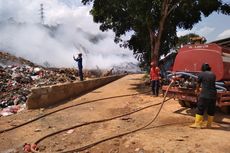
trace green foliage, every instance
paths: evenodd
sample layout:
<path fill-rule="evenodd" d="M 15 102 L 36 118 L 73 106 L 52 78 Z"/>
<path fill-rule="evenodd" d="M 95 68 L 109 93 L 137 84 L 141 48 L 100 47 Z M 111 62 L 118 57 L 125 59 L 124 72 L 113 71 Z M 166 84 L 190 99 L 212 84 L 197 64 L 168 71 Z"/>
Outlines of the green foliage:
<path fill-rule="evenodd" d="M 210 1 L 204 0 L 199 0 L 198 7 L 204 15 L 205 16 L 207 17 L 208 16 L 214 11 L 218 11 L 222 4 L 220 0 L 208 0 Z"/>
<path fill-rule="evenodd" d="M 192 38 L 197 37 L 201 37 L 202 39 L 202 36 L 200 36 L 194 33 L 192 33 L 182 36 L 179 37 L 176 44 L 177 48 L 178 48 L 182 45 L 188 44 L 192 44 L 193 43 L 191 39 Z M 203 40 L 204 41 L 200 43 L 205 43 L 206 41 L 205 37 Z"/>
<path fill-rule="evenodd" d="M 82 0 L 82 4 L 88 4 L 93 3 L 93 7 L 91 13 L 93 16 L 94 22 L 100 23 L 100 29 L 103 31 L 112 30 L 115 34 L 114 42 L 120 43 L 122 47 L 127 47 L 133 50 L 134 54 L 138 60 L 142 62 L 143 65 L 150 62 L 151 58 L 152 50 L 151 46 L 155 46 L 157 42 L 156 41 L 157 38 L 160 38 L 160 47 L 158 51 L 160 55 L 167 54 L 170 49 L 176 46 L 178 38 L 177 39 L 176 30 L 178 28 L 191 29 L 195 23 L 198 23 L 201 19 L 202 14 L 207 17 L 214 11 L 216 11 L 227 14 L 230 14 L 230 9 L 229 4 L 222 3 L 222 0 Z M 125 35 L 126 33 L 132 31 L 132 34 L 129 40 L 122 40 L 121 36 Z M 160 26 L 160 22 L 164 22 L 162 36 L 158 37 L 161 33 L 159 32 Z M 164 15 L 166 16 L 165 20 L 161 20 Z M 151 41 L 150 35 L 155 38 Z M 164 3 L 166 7 L 162 7 Z"/>

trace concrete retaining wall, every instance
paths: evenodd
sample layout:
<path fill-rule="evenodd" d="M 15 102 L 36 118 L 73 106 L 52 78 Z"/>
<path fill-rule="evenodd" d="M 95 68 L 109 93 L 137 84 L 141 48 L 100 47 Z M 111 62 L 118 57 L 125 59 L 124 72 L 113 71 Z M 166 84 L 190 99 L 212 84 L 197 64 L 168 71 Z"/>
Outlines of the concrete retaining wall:
<path fill-rule="evenodd" d="M 124 76 L 125 75 L 120 75 L 118 76 L 112 76 L 106 77 L 90 80 L 79 82 L 68 83 L 50 86 L 38 88 L 33 88 L 31 89 L 31 93 L 28 97 L 26 104 L 28 109 L 34 109 L 48 107 L 70 98 L 75 97 L 79 95 L 93 90 L 97 88 L 107 84 L 120 78 Z"/>

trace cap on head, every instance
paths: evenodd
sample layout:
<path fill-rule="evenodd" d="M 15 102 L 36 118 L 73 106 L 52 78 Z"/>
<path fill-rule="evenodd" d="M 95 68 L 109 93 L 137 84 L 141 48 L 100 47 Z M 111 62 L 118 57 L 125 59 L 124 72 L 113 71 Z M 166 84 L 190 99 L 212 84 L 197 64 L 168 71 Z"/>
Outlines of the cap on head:
<path fill-rule="evenodd" d="M 201 70 L 204 71 L 211 71 L 211 68 L 208 63 L 203 63 L 205 64 L 202 64 Z"/>

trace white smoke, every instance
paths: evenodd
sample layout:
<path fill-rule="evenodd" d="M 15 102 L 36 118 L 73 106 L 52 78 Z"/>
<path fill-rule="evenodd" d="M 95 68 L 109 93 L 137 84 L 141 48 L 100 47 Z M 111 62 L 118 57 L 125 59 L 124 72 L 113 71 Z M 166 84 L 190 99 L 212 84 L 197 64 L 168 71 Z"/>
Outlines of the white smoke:
<path fill-rule="evenodd" d="M 73 55 L 77 56 L 79 52 L 83 53 L 83 64 L 84 68 L 94 68 L 97 66 L 101 68 L 107 68 L 127 62 L 132 62 L 137 63 L 133 56 L 131 51 L 121 48 L 113 42 L 114 35 L 111 31 L 104 33 L 99 30 L 99 25 L 93 22 L 93 17 L 88 13 L 92 6 L 84 6 L 80 5 L 80 1 L 78 2 L 71 0 L 0 0 L 0 49 L 12 53 L 17 56 L 21 56 L 34 62 L 40 64 L 47 62 L 54 66 L 61 67 L 70 67 L 74 66 Z M 46 26 L 41 24 L 40 13 L 40 3 L 43 3 L 44 9 L 44 22 Z"/>

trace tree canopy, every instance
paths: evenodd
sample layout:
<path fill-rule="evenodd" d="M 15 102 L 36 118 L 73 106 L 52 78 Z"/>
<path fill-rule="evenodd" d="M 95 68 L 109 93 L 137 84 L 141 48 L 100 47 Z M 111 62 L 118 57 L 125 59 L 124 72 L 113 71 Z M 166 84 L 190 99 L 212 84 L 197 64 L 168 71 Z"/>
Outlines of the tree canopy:
<path fill-rule="evenodd" d="M 176 47 L 179 48 L 181 48 L 179 47 L 187 44 L 193 44 L 198 43 L 203 44 L 207 41 L 205 37 L 197 35 L 198 34 L 192 33 L 190 33 L 183 36 L 180 36 L 177 40 Z"/>
<path fill-rule="evenodd" d="M 114 42 L 122 44 L 123 47 L 127 47 L 131 49 L 139 60 L 148 63 L 151 61 L 158 63 L 159 57 L 160 55 L 165 54 L 169 51 L 169 49 L 176 45 L 177 35 L 176 36 L 177 28 L 190 29 L 197 23 L 201 20 L 202 14 L 206 17 L 215 11 L 226 14 L 230 14 L 230 8 L 229 4 L 223 3 L 222 0 L 82 0 L 82 3 L 86 5 L 87 4 L 94 3 L 91 12 L 95 23 L 100 23 L 100 30 L 104 31 L 113 30 L 115 34 Z M 128 32 L 132 36 L 127 40 L 122 39 Z"/>

